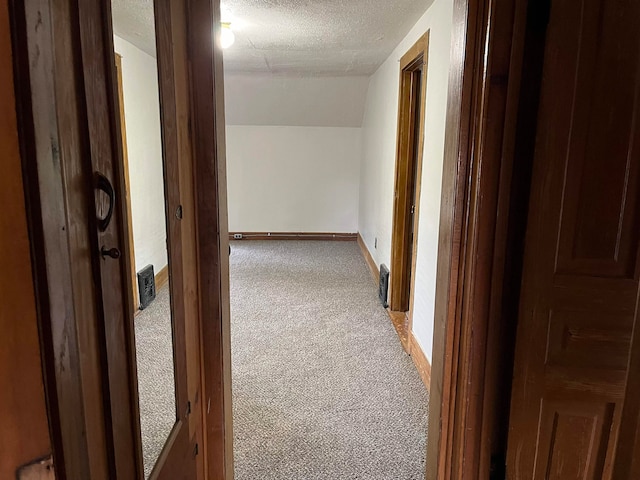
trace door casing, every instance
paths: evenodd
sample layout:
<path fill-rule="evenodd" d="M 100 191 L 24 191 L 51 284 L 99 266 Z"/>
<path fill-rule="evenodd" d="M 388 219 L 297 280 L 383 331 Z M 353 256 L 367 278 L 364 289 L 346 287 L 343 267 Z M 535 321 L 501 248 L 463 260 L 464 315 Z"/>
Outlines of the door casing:
<path fill-rule="evenodd" d="M 424 144 L 426 105 L 426 91 L 428 70 L 429 30 L 404 54 L 400 61 L 400 68 L 397 146 L 394 187 L 394 202 L 392 233 L 389 304 L 392 320 L 405 349 L 409 352 L 413 304 L 413 294 L 415 286 L 415 271 L 418 236 L 420 198 Z"/>
<path fill-rule="evenodd" d="M 427 461 L 427 479 L 488 479 L 491 473 L 498 479 L 504 470 L 516 324 L 513 319 L 517 318 L 532 159 L 522 153 L 529 148 L 537 110 L 535 95 L 537 58 L 530 58 L 527 64 L 523 63 L 526 43 L 535 44 L 538 39 L 526 34 L 527 0 L 455 0 L 444 160 L 436 288 L 434 342 Z"/>
<path fill-rule="evenodd" d="M 542 52 L 540 48 L 541 34 L 536 28 L 526 28 L 529 4 L 526 0 L 454 0 L 454 10 L 437 272 L 434 341 L 426 476 L 427 480 L 488 479 L 492 471 L 496 478 L 503 478 L 504 458 L 508 428 L 508 413 L 517 315 L 531 171 L 532 133 L 536 122 L 538 78 Z M 631 452 L 638 452 L 637 432 L 639 413 L 637 388 L 634 403 L 625 402 L 623 415 L 628 415 L 628 430 L 620 433 L 618 447 L 626 455 L 617 455 L 614 466 L 621 475 L 614 478 L 630 479 L 640 466 Z M 630 392 L 640 379 L 640 354 L 640 334 L 636 324 L 627 383 Z"/>

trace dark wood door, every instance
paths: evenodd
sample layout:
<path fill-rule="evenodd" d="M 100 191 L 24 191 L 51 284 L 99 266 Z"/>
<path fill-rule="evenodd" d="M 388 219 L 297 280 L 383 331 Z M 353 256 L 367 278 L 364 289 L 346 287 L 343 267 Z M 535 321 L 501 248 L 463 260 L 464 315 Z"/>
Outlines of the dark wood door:
<path fill-rule="evenodd" d="M 125 196 L 126 187 L 120 124 L 120 111 L 111 17 L 110 0 L 94 0 L 80 3 L 78 13 L 89 139 L 91 169 L 96 190 L 95 206 L 98 222 L 89 222 L 88 228 L 94 230 L 97 237 L 97 248 L 92 252 L 96 269 L 99 306 L 104 319 L 106 356 L 105 361 L 109 393 L 108 408 L 112 417 L 113 445 L 117 478 L 143 478 L 142 447 L 145 439 L 141 437 L 140 419 L 139 382 L 142 372 L 137 368 L 134 317 L 135 306 L 132 294 L 129 237 Z M 183 52 L 177 53 L 174 28 L 176 23 L 185 23 L 186 2 L 175 2 L 173 11 L 169 0 L 157 0 L 155 8 L 159 81 L 165 205 L 157 205 L 158 210 L 165 212 L 170 300 L 170 320 L 170 330 L 173 358 L 157 358 L 158 362 L 173 361 L 174 391 L 162 393 L 175 394 L 175 418 L 169 418 L 171 429 L 167 436 L 153 440 L 165 443 L 160 454 L 154 458 L 148 479 L 193 480 L 197 478 L 197 438 L 202 428 L 201 422 L 191 422 L 191 416 L 200 412 L 196 407 L 197 387 L 191 399 L 188 381 L 194 382 L 200 378 L 199 364 L 188 364 L 186 324 L 185 277 L 189 276 L 183 257 L 183 235 L 183 224 L 182 197 L 193 194 L 188 185 L 181 190 L 180 163 L 192 161 L 179 150 L 178 134 L 185 128 L 178 126 L 175 71 L 176 57 L 184 58 Z M 177 41 L 186 42 L 184 33 Z M 158 416 L 170 413 L 160 410 Z"/>
<path fill-rule="evenodd" d="M 93 161 L 94 170 L 104 172 L 113 179 L 117 215 L 121 221 L 110 225 L 97 235 L 105 237 L 100 243 L 108 248 L 115 243 L 124 254 L 116 259 L 102 255 L 101 270 L 105 323 L 113 315 L 121 315 L 124 308 L 127 363 L 129 376 L 137 383 L 132 389 L 135 394 L 128 401 L 134 405 L 136 426 L 134 444 L 139 456 L 144 447 L 154 440 L 165 444 L 159 455 L 152 459 L 153 466 L 146 476 L 151 479 L 196 480 L 197 435 L 201 422 L 190 428 L 192 414 L 197 415 L 198 411 L 189 397 L 188 377 L 199 377 L 199 371 L 187 359 L 187 307 L 185 297 L 185 283 L 189 274 L 182 245 L 193 232 L 183 229 L 184 214 L 181 197 L 191 194 L 188 186 L 181 189 L 180 165 L 190 162 L 191 158 L 180 149 L 178 137 L 186 127 L 178 125 L 177 110 L 185 105 L 177 105 L 183 98 L 178 99 L 175 70 L 185 58 L 178 46 L 186 43 L 185 35 L 176 34 L 177 24 L 184 24 L 186 6 L 183 1 L 173 1 L 173 8 L 169 0 L 155 0 L 154 8 L 157 54 L 163 174 L 165 205 L 156 205 L 157 209 L 165 213 L 169 280 L 170 316 L 173 352 L 173 374 L 175 391 L 167 392 L 170 396 L 175 393 L 175 415 L 170 433 L 166 437 L 149 439 L 150 433 L 140 429 L 140 411 L 142 407 L 138 387 L 144 374 L 136 360 L 136 330 L 134 326 L 134 303 L 131 273 L 130 236 L 126 202 L 127 174 L 119 121 L 121 117 L 120 97 L 115 56 L 112 40 L 113 36 L 110 10 L 105 8 L 103 18 L 108 48 L 104 50 L 107 62 L 100 56 L 100 65 L 105 65 L 105 77 L 108 94 L 104 100 L 111 108 L 113 154 L 109 157 Z M 120 365 L 111 366 L 114 356 L 108 358 L 109 367 L 117 376 L 124 373 Z M 123 443 L 124 436 L 113 443 L 116 450 L 132 447 Z M 90 128 L 98 129 L 102 125 L 89 117 Z M 106 134 L 95 130 L 92 139 Z M 160 354 L 157 362 L 171 361 Z M 86 53 L 85 62 L 98 52 Z M 92 71 L 94 75 L 100 67 L 97 63 Z M 138 476 L 142 475 L 140 462 L 138 462 Z M 125 353 L 125 345 L 120 345 L 120 350 Z M 160 411 L 159 416 L 170 412 Z M 125 399 L 119 399 L 121 406 Z"/>
<path fill-rule="evenodd" d="M 526 242 L 512 396 L 507 465 L 508 479 L 611 479 L 612 462 L 619 429 L 632 330 L 636 316 L 639 272 L 638 251 L 639 226 L 640 127 L 637 116 L 640 111 L 640 3 L 634 0 L 548 0 L 546 11 L 532 12 L 546 21 L 546 40 L 541 81 L 530 206 Z"/>

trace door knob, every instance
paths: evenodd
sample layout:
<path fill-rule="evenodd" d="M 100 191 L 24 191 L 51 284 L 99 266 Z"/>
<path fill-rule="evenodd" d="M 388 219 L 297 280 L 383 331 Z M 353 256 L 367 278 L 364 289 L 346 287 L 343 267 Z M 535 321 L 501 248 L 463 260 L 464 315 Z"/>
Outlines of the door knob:
<path fill-rule="evenodd" d="M 120 253 L 119 249 L 115 248 L 107 249 L 104 245 L 101 249 L 101 254 L 103 257 L 109 257 L 115 259 L 121 258 L 120 257 Z"/>

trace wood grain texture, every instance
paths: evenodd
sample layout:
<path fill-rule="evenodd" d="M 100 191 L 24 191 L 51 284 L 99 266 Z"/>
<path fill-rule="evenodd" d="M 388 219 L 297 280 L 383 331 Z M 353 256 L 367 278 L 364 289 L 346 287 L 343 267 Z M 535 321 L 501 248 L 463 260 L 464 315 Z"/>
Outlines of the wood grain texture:
<path fill-rule="evenodd" d="M 487 330 L 492 317 L 502 322 L 501 314 L 489 314 L 491 302 L 503 286 L 499 276 L 492 280 L 492 274 L 503 269 L 505 244 L 496 219 L 503 221 L 508 215 L 497 216 L 497 201 L 503 188 L 510 186 L 511 178 L 501 179 L 502 150 L 506 83 L 510 57 L 513 2 L 493 0 L 455 0 L 446 127 L 436 291 L 434 342 L 427 463 L 427 480 L 488 478 L 489 468 L 481 462 L 484 452 L 491 452 L 495 426 L 491 415 L 485 416 L 486 408 L 494 410 L 503 403 L 484 404 L 485 389 L 493 389 L 501 381 L 486 381 L 493 372 L 487 370 Z"/>
<path fill-rule="evenodd" d="M 640 214 L 640 132 L 635 124 L 640 111 L 640 37 L 636 26 L 640 19 L 640 6 L 634 2 L 587 0 L 572 5 L 553 0 L 530 10 L 528 27 L 546 33 L 538 45 L 544 48 L 540 87 L 531 193 L 514 370 L 507 468 L 509 477 L 610 479 L 620 425 L 632 332 L 636 319 L 640 277 L 638 221 Z"/>
<path fill-rule="evenodd" d="M 224 99 L 224 84 L 222 60 L 222 51 L 218 43 L 220 31 L 220 4 L 218 0 L 188 0 L 189 56 L 192 72 L 198 72 L 191 77 L 192 119 L 194 146 L 196 190 L 197 246 L 198 257 L 201 325 L 202 331 L 203 392 L 207 415 L 204 451 L 207 478 L 226 480 L 233 479 L 233 441 L 231 395 L 231 363 L 228 218 L 227 212 Z M 212 31 L 216 40 L 212 43 Z"/>
<path fill-rule="evenodd" d="M 0 430 L 0 450 L 2 457 L 0 464 L 0 478 L 14 478 L 19 467 L 41 457 L 49 455 L 52 449 L 49 433 L 42 368 L 35 295 L 33 283 L 26 209 L 22 175 L 15 102 L 8 2 L 4 0 L 0 2 L 0 56 L 3 60 L 3 67 L 0 71 L 0 154 L 3 166 L 0 178 L 0 202 L 4 207 L 0 212 L 0 250 L 11 253 L 0 257 L 0 290 L 2 294 L 0 305 L 0 400 L 0 416 L 2 423 Z"/>
<path fill-rule="evenodd" d="M 409 352 L 419 374 L 427 390 L 430 391 L 431 375 L 431 366 L 419 343 L 413 333 L 411 331 L 409 338 Z"/>
<path fill-rule="evenodd" d="M 95 248 L 85 224 L 90 217 L 88 197 L 92 194 L 91 174 L 87 175 L 83 123 L 82 99 L 76 93 L 78 77 L 77 25 L 71 19 L 69 2 L 61 1 L 53 4 L 45 2 L 16 6 L 13 11 L 19 53 L 15 56 L 19 81 L 20 128 L 30 224 L 29 223 L 42 345 L 45 380 L 56 470 L 60 476 L 72 478 L 108 478 L 107 453 L 104 447 L 106 433 L 102 397 L 101 351 L 95 345 L 100 319 L 95 310 L 93 264 L 89 252 Z M 54 80 L 50 72 L 61 64 L 66 65 Z M 72 202 L 70 208 L 65 200 L 66 193 Z"/>
<path fill-rule="evenodd" d="M 421 180 L 425 128 L 426 96 L 429 32 L 427 32 L 413 45 L 400 61 L 400 82 L 396 163 L 394 184 L 395 188 L 392 230 L 389 295 L 389 305 L 392 310 L 398 312 L 412 311 L 411 293 L 414 286 L 414 276 L 418 236 Z M 406 327 L 410 328 L 410 320 Z"/>
<path fill-rule="evenodd" d="M 378 284 L 380 275 L 379 269 L 360 234 L 358 232 L 357 237 L 357 241 L 362 253 L 365 260 L 366 261 L 372 276 L 375 283 Z"/>
<path fill-rule="evenodd" d="M 331 241 L 355 241 L 357 238 L 357 234 L 353 233 L 327 233 L 293 232 L 229 232 L 229 240 L 234 240 L 234 234 L 242 234 L 243 236 L 242 240 L 308 240 Z"/>
<path fill-rule="evenodd" d="M 204 428 L 207 405 L 204 401 L 202 377 L 204 369 L 201 346 L 204 321 L 200 315 L 198 252 L 197 219 L 194 150 L 190 127 L 192 122 L 189 55 L 188 51 L 187 4 L 185 0 L 156 2 L 157 14 L 169 6 L 171 20 L 170 24 L 175 102 L 176 127 L 179 169 L 180 196 L 182 211 L 181 229 L 182 233 L 183 297 L 184 302 L 187 375 L 188 396 L 192 409 L 188 419 L 191 446 L 199 445 L 199 451 L 206 452 L 206 439 L 204 435 Z M 197 478 L 203 480 L 206 474 L 205 469 L 206 455 L 200 454 L 195 457 Z"/>
<path fill-rule="evenodd" d="M 139 411 L 137 396 L 137 375 L 135 359 L 135 340 L 132 326 L 134 307 L 132 301 L 131 268 L 127 252 L 128 225 L 122 196 L 124 177 L 119 106 L 111 20 L 111 2 L 93 0 L 78 3 L 76 20 L 78 24 L 87 131 L 87 152 L 92 172 L 99 172 L 107 178 L 114 187 L 116 194 L 115 209 L 110 223 L 104 231 L 91 224 L 90 228 L 95 243 L 92 250 L 95 269 L 95 281 L 100 293 L 97 299 L 98 307 L 103 320 L 106 376 L 109 398 L 105 405 L 112 443 L 111 455 L 112 467 L 118 478 L 126 479 L 141 476 L 141 457 Z M 105 196 L 92 195 L 93 211 L 102 217 L 109 206 Z M 126 253 L 118 259 L 102 257 L 99 252 L 103 245 L 107 248 L 116 248 Z"/>
<path fill-rule="evenodd" d="M 190 326 L 199 322 L 196 316 L 189 317 L 188 302 L 193 300 L 185 289 L 185 278 L 195 276 L 191 265 L 185 266 L 184 241 L 189 241 L 182 232 L 185 214 L 193 217 L 193 212 L 185 212 L 182 199 L 193 196 L 193 182 L 181 182 L 181 167 L 194 161 L 181 142 L 182 133 L 180 123 L 179 104 L 184 98 L 177 89 L 176 69 L 181 67 L 175 63 L 183 51 L 179 48 L 174 51 L 174 44 L 184 45 L 184 31 L 179 25 L 184 22 L 184 3 L 175 1 L 177 9 L 173 10 L 170 1 L 158 0 L 155 4 L 155 25 L 159 79 L 160 106 L 163 150 L 165 201 L 165 217 L 167 221 L 167 243 L 169 262 L 165 270 L 158 272 L 158 283 L 170 281 L 172 323 L 173 331 L 177 421 L 151 476 L 160 480 L 177 478 L 196 479 L 199 464 L 203 463 L 202 458 L 195 454 L 197 431 L 202 429 L 201 408 L 197 394 L 190 398 L 189 383 L 200 377 L 200 366 L 189 362 L 188 346 L 192 344 L 188 339 Z M 187 230 L 187 234 L 194 234 Z"/>

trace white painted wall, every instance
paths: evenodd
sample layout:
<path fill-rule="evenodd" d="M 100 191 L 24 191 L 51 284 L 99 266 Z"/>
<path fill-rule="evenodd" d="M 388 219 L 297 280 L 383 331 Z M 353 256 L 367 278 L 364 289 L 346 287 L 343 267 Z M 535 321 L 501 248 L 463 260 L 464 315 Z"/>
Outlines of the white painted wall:
<path fill-rule="evenodd" d="M 122 75 L 131 197 L 133 235 L 135 251 L 135 267 L 137 271 L 149 264 L 153 264 L 156 275 L 167 263 L 165 208 L 158 82 L 156 59 L 118 36 L 114 36 L 115 51 L 122 56 Z"/>
<path fill-rule="evenodd" d="M 356 233 L 358 225 L 359 176 L 361 153 L 360 128 L 280 126 L 227 126 L 227 167 L 229 226 L 230 231 L 251 232 L 323 232 Z"/>
<path fill-rule="evenodd" d="M 226 124 L 231 125 L 323 126 L 328 127 L 361 127 L 363 117 L 369 76 L 343 77 L 308 77 L 259 74 L 245 74 L 225 73 L 225 86 Z"/>
<path fill-rule="evenodd" d="M 440 204 L 448 80 L 453 4 L 452 0 L 436 0 L 370 80 L 363 125 L 363 157 L 360 177 L 359 230 L 377 264 L 390 264 L 391 237 L 393 208 L 399 82 L 399 60 L 426 31 L 430 32 L 426 105 L 425 136 L 418 236 L 413 327 L 414 334 L 427 357 L 431 362 L 433 337 L 435 290 Z M 377 237 L 377 248 L 373 247 Z"/>
<path fill-rule="evenodd" d="M 360 134 L 369 77 L 314 77 L 232 74 L 226 73 L 225 78 L 225 93 L 227 132 L 227 160 L 229 227 L 231 231 L 250 232 L 318 232 L 355 233 L 358 227 L 359 171 L 361 156 L 361 139 Z"/>

